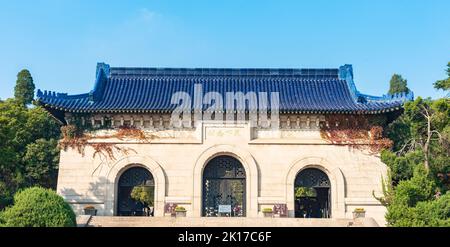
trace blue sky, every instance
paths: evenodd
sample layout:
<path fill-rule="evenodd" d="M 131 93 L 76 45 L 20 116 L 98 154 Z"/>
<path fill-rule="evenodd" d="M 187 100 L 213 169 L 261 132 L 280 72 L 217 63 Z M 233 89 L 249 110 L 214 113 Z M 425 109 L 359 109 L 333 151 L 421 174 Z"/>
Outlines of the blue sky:
<path fill-rule="evenodd" d="M 153 1 L 149 0 L 121 1 L 56 0 L 14 1 L 0 0 L 0 98 L 12 97 L 17 72 L 24 68 L 31 70 L 37 88 L 73 94 L 89 92 L 94 85 L 96 63 L 103 61 L 113 66 L 204 67 L 335 68 L 346 63 L 353 64 L 356 83 L 359 90 L 365 93 L 379 95 L 387 93 L 390 76 L 398 72 L 408 79 L 409 86 L 417 95 L 436 98 L 445 94 L 432 88 L 432 82 L 446 77 L 445 69 L 450 57 L 450 0 L 384 0 L 371 1 L 367 0 L 255 1 Z"/>

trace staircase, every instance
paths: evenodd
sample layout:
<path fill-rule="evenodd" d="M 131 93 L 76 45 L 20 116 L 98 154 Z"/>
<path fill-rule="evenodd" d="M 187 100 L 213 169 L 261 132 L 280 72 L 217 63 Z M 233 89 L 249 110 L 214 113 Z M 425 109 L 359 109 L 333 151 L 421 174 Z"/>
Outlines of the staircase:
<path fill-rule="evenodd" d="M 378 226 L 372 218 L 365 218 L 353 220 L 351 219 L 315 219 L 293 218 L 228 218 L 224 217 L 220 218 L 188 217 L 184 218 L 166 217 L 123 217 L 101 216 L 95 216 L 88 219 L 89 220 L 84 219 L 84 223 L 79 222 L 79 226 L 94 227 L 361 227 Z"/>

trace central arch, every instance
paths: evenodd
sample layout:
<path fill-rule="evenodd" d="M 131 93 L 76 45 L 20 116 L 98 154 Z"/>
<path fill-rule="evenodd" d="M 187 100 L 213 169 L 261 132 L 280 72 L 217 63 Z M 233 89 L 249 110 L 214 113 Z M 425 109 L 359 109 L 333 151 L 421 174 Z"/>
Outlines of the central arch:
<path fill-rule="evenodd" d="M 203 175 L 202 216 L 207 217 L 227 216 L 234 217 L 245 217 L 246 201 L 245 195 L 246 187 L 246 175 L 245 170 L 240 161 L 233 157 L 225 155 L 221 155 L 216 157 L 209 161 L 204 170 Z"/>
<path fill-rule="evenodd" d="M 259 169 L 252 155 L 246 150 L 238 148 L 234 145 L 223 144 L 219 145 L 214 145 L 204 150 L 199 156 L 195 164 L 193 178 L 193 186 L 192 209 L 192 216 L 198 217 L 202 217 L 202 205 L 203 183 L 203 172 L 209 162 L 216 157 L 225 155 L 226 156 L 230 156 L 238 160 L 244 169 L 246 178 L 245 181 L 245 203 L 246 201 L 245 214 L 248 217 L 257 217 L 258 213 L 258 204 L 257 200 L 258 196 L 258 191 Z"/>

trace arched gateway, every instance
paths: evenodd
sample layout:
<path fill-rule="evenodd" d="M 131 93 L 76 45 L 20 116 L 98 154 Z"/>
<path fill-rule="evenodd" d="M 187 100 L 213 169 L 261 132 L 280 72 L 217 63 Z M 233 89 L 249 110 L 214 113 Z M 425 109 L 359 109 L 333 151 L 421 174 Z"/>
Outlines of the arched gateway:
<path fill-rule="evenodd" d="M 118 183 L 117 198 L 117 216 L 149 216 L 153 214 L 152 210 L 149 210 L 146 205 L 138 201 L 132 199 L 131 196 L 132 191 L 135 186 L 142 186 L 148 191 L 151 198 L 154 202 L 154 193 L 155 185 L 153 177 L 151 173 L 146 169 L 142 167 L 132 167 L 123 172 L 119 179 Z"/>
<path fill-rule="evenodd" d="M 385 207 L 372 197 L 372 193 L 381 194 L 382 180 L 386 175 L 388 168 L 377 156 L 344 144 L 338 145 L 321 134 L 322 126 L 328 126 L 327 131 L 353 130 L 357 127 L 362 139 L 354 140 L 363 145 L 373 145 L 365 137 L 370 130 L 361 122 L 374 122 L 381 116 L 389 119 L 379 127 L 385 127 L 401 113 L 404 103 L 413 99 L 413 93 L 377 97 L 364 94 L 355 89 L 352 65 L 345 65 L 338 68 L 302 69 L 287 68 L 283 69 L 161 68 L 141 68 L 112 67 L 100 62 L 96 69 L 94 90 L 89 93 L 73 95 L 62 93 L 37 91 L 36 101 L 61 123 L 90 133 L 89 143 L 83 144 L 87 153 L 96 153 L 101 146 L 114 150 L 118 160 L 106 160 L 97 155 L 85 155 L 80 148 L 68 148 L 61 151 L 58 180 L 58 193 L 70 203 L 79 216 L 88 203 L 93 205 L 100 216 L 135 214 L 140 210 L 129 197 L 130 189 L 146 180 L 139 179 L 132 183 L 119 182 L 120 176 L 126 176 L 127 168 L 140 167 L 143 175 L 150 172 L 155 184 L 155 216 L 162 217 L 170 213 L 166 208 L 175 204 L 186 209 L 186 217 L 215 216 L 232 208 L 230 216 L 261 217 L 265 208 L 282 207 L 286 204 L 288 217 L 330 217 L 337 219 L 352 218 L 351 209 L 366 207 L 368 217 L 374 217 L 379 223 L 384 224 Z M 198 121 L 197 114 L 183 114 L 183 119 L 172 119 L 173 110 L 185 110 L 185 98 L 194 99 L 195 113 L 207 113 L 210 108 L 205 100 L 212 95 L 226 95 L 231 92 L 255 92 L 258 103 L 266 101 L 256 107 L 245 103 L 245 119 L 238 118 L 230 124 L 218 120 Z M 308 183 L 308 174 L 320 174 L 327 186 Z M 252 112 L 260 113 L 257 126 L 247 119 Z M 280 109 L 273 114 L 260 114 L 278 105 Z M 184 98 L 173 105 L 171 98 L 176 94 Z M 228 168 L 220 167 L 218 160 L 233 164 Z M 306 187 L 297 190 L 297 199 L 294 191 L 296 187 Z M 235 94 L 236 101 L 242 96 Z M 210 167 L 219 167 L 216 171 Z"/>
<path fill-rule="evenodd" d="M 241 163 L 236 158 L 229 156 L 218 156 L 209 161 L 204 170 L 203 175 L 203 192 L 202 215 L 208 217 L 226 216 L 237 217 L 244 217 L 246 210 L 246 175 L 245 170 Z"/>
<path fill-rule="evenodd" d="M 301 171 L 296 177 L 294 186 L 295 210 L 295 217 L 300 218 L 331 218 L 331 190 L 330 181 L 327 175 L 321 170 L 314 168 L 308 168 Z"/>

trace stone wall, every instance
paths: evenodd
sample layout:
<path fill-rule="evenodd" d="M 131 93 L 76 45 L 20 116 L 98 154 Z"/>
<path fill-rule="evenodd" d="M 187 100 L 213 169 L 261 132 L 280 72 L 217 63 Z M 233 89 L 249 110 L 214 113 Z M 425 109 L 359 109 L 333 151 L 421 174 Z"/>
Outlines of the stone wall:
<path fill-rule="evenodd" d="M 94 159 L 94 150 L 88 145 L 83 156 L 76 150 L 70 149 L 61 152 L 60 167 L 58 181 L 58 193 L 71 203 L 77 214 L 82 214 L 83 208 L 88 205 L 94 205 L 98 210 L 98 215 L 110 216 L 115 214 L 116 182 L 123 171 L 132 166 L 142 166 L 148 168 L 155 179 L 156 198 L 155 209 L 155 216 L 164 216 L 164 203 L 171 202 L 184 206 L 187 210 L 188 217 L 199 217 L 201 213 L 202 170 L 209 160 L 219 155 L 230 155 L 238 159 L 245 168 L 247 178 L 246 199 L 247 217 L 262 217 L 261 209 L 280 203 L 287 203 L 290 218 L 294 216 L 294 190 L 293 183 L 298 172 L 305 168 L 314 167 L 323 170 L 328 176 L 331 182 L 332 218 L 352 218 L 352 211 L 356 208 L 365 208 L 367 217 L 373 217 L 379 225 L 384 225 L 385 208 L 372 197 L 372 190 L 380 196 L 382 179 L 386 174 L 386 167 L 377 156 L 356 148 L 343 145 L 331 145 L 320 138 L 320 132 L 317 127 L 307 128 L 283 128 L 279 130 L 271 131 L 252 128 L 246 123 L 230 125 L 223 125 L 212 122 L 203 122 L 196 129 L 178 130 L 146 130 L 147 134 L 160 136 L 147 143 L 134 140 L 100 139 L 91 141 L 116 143 L 116 146 L 129 148 L 133 151 L 126 154 L 116 153 L 116 160 L 96 155 Z"/>

